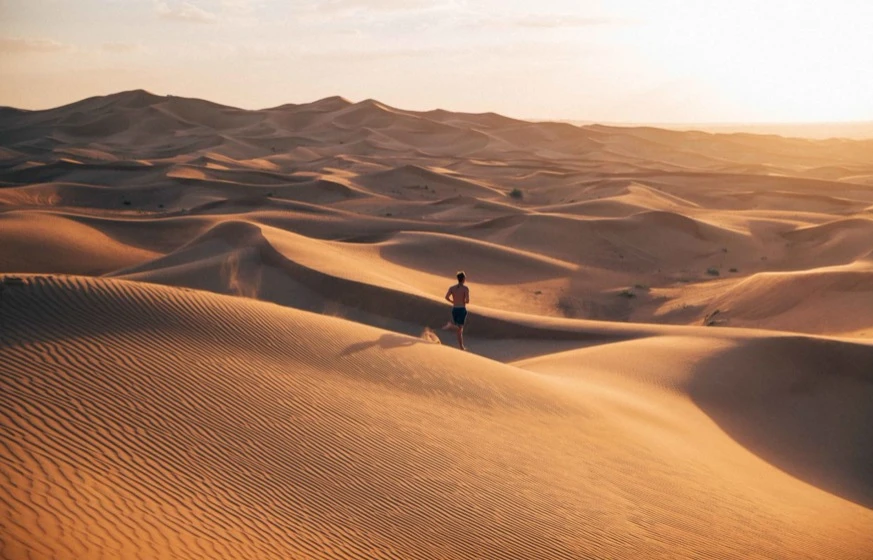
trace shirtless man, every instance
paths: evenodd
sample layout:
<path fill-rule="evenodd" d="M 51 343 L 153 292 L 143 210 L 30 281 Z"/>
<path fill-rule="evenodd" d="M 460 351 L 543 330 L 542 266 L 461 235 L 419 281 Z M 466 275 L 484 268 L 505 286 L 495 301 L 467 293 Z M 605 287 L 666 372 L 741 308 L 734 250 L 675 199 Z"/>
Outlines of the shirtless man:
<path fill-rule="evenodd" d="M 469 290 L 465 285 L 465 273 L 461 271 L 457 273 L 458 284 L 451 286 L 448 290 L 445 296 L 446 300 L 453 305 L 452 310 L 452 320 L 446 324 L 443 328 L 447 330 L 456 330 L 458 343 L 461 350 L 465 350 L 463 339 L 463 329 L 465 324 L 467 312 L 466 305 L 470 301 Z"/>

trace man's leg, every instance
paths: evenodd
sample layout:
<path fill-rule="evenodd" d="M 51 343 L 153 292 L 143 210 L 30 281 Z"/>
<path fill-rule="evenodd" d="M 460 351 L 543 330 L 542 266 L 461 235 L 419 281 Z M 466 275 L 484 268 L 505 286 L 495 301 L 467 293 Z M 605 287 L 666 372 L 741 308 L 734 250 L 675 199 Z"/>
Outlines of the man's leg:
<path fill-rule="evenodd" d="M 458 324 L 458 320 L 455 314 L 457 309 L 453 308 L 451 314 L 451 319 L 443 326 L 443 330 L 457 330 L 461 325 Z"/>
<path fill-rule="evenodd" d="M 464 342 L 463 341 L 463 326 L 458 326 L 457 329 L 457 336 L 459 347 L 460 349 L 465 350 Z"/>

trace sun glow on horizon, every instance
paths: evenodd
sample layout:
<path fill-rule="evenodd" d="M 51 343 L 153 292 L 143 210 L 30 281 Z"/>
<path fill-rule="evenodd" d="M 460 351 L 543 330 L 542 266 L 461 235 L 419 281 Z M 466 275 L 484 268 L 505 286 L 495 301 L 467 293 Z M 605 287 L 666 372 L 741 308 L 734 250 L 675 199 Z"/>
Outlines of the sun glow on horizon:
<path fill-rule="evenodd" d="M 838 1 L 826 3 L 807 0 L 754 2 L 745 0 L 722 4 L 710 3 L 658 2 L 658 13 L 650 13 L 646 27 L 635 30 L 633 41 L 634 49 L 643 52 L 667 75 L 671 75 L 702 92 L 710 102 L 720 104 L 730 120 L 766 122 L 833 122 L 871 119 L 873 112 L 873 36 L 869 31 L 873 22 L 873 3 Z M 661 11 L 665 4 L 674 4 L 675 10 Z"/>
<path fill-rule="evenodd" d="M 542 0 L 536 3 L 504 0 L 303 0 L 293 3 L 276 0 L 81 0 L 76 2 L 0 0 L 0 105 L 43 109 L 95 95 L 133 88 L 198 97 L 247 108 L 260 108 L 339 95 L 354 99 L 374 98 L 401 108 L 492 111 L 525 118 L 566 119 L 607 122 L 716 123 L 873 121 L 873 3 L 860 0 L 736 0 L 729 2 L 690 0 Z"/>

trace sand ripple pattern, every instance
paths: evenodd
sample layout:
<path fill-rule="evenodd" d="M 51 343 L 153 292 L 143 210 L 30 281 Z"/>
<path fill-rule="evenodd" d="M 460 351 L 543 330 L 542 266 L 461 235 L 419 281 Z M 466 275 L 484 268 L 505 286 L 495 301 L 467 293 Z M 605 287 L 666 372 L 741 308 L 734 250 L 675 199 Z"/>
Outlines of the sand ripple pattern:
<path fill-rule="evenodd" d="M 622 429 L 591 394 L 573 384 L 368 327 L 254 301 L 125 281 L 33 276 L 22 286 L 4 286 L 0 310 L 0 526 L 0 558 L 117 558 L 870 558 L 872 513 L 797 482 L 790 507 L 782 506 L 786 494 L 756 495 L 757 490 L 730 485 L 712 465 L 654 448 L 643 435 Z"/>

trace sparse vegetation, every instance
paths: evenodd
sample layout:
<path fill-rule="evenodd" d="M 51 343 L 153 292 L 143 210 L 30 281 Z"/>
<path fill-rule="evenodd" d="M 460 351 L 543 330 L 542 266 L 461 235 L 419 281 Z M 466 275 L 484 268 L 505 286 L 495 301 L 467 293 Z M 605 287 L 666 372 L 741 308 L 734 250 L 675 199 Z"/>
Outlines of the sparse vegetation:
<path fill-rule="evenodd" d="M 522 199 L 524 195 L 522 191 L 518 188 L 514 188 L 510 193 L 509 195 L 511 198 L 518 199 Z"/>
<path fill-rule="evenodd" d="M 729 269 L 729 272 L 734 273 L 738 272 L 738 269 L 734 267 L 733 267 Z"/>
<path fill-rule="evenodd" d="M 717 268 L 713 267 L 711 267 L 706 270 L 706 274 L 713 276 L 720 276 L 720 272 Z"/>
<path fill-rule="evenodd" d="M 123 205 L 128 206 L 132 205 L 131 204 L 131 201 L 125 200 L 124 202 L 123 200 Z"/>
<path fill-rule="evenodd" d="M 636 296 L 636 295 L 629 287 L 618 294 L 622 297 L 624 297 L 629 299 L 637 297 Z"/>

